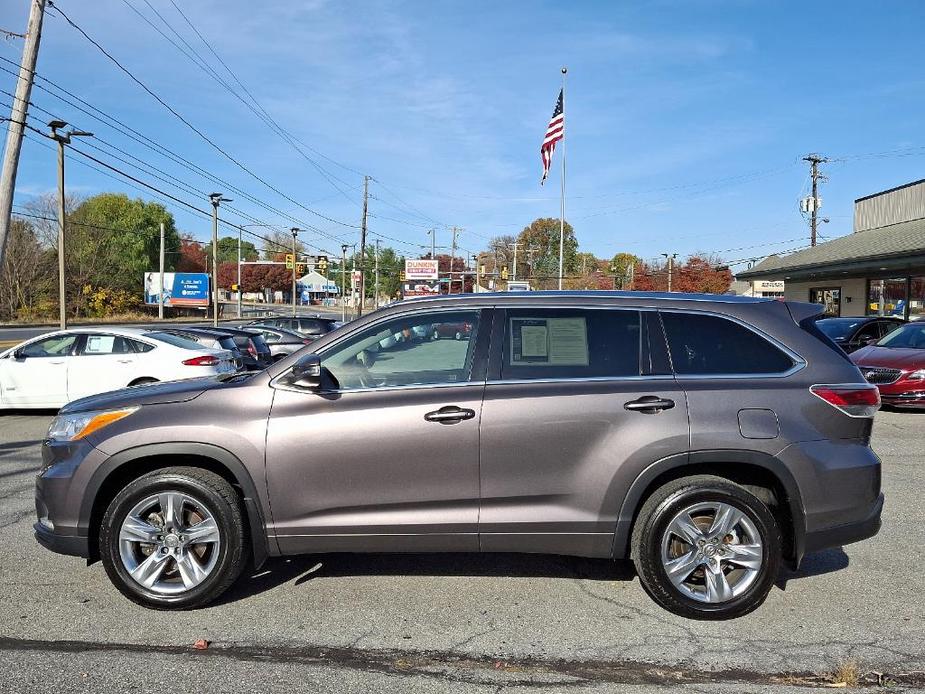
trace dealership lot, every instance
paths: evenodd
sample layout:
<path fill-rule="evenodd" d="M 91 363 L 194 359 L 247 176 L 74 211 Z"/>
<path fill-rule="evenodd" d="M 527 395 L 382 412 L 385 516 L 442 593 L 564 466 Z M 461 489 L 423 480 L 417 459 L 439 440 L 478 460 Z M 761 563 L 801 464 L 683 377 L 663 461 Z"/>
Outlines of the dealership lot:
<path fill-rule="evenodd" d="M 244 579 L 217 605 L 190 613 L 152 612 L 129 603 L 111 586 L 99 564 L 86 568 L 82 560 L 55 555 L 40 548 L 32 539 L 32 481 L 40 459 L 40 442 L 51 415 L 0 414 L 0 649 L 7 667 L 0 691 L 58 690 L 125 691 L 131 688 L 189 690 L 207 680 L 226 690 L 245 680 L 249 691 L 315 687 L 328 691 L 492 691 L 555 685 L 601 692 L 625 683 L 628 691 L 648 691 L 685 681 L 699 691 L 781 691 L 779 676 L 793 677 L 789 684 L 815 683 L 851 659 L 872 683 L 878 674 L 893 679 L 899 689 L 925 687 L 925 605 L 921 599 L 925 413 L 882 412 L 877 414 L 873 446 L 884 462 L 883 483 L 887 499 L 882 532 L 870 541 L 809 556 L 798 574 L 785 572 L 763 607 L 743 619 L 721 623 L 691 622 L 667 614 L 643 593 L 630 565 L 561 557 L 506 555 L 332 555 L 273 561 L 255 577 Z M 205 653 L 191 650 L 197 638 L 212 642 Z"/>

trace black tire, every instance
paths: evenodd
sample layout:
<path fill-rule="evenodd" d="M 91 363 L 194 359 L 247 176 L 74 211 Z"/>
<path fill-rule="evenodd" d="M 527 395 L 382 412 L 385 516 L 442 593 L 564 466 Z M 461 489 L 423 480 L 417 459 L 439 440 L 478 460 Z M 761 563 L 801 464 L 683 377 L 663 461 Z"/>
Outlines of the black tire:
<path fill-rule="evenodd" d="M 164 610 L 180 610 L 201 607 L 213 601 L 232 585 L 245 568 L 248 559 L 245 523 L 240 500 L 233 487 L 224 479 L 216 474 L 199 468 L 185 467 L 170 467 L 151 472 L 131 482 L 117 494 L 106 511 L 101 523 L 99 538 L 100 557 L 110 580 L 130 600 L 146 607 Z M 216 562 L 210 573 L 197 586 L 176 594 L 166 595 L 144 587 L 132 578 L 121 559 L 119 533 L 125 518 L 134 506 L 153 494 L 167 491 L 179 492 L 202 503 L 208 508 L 216 522 L 220 539 Z"/>
<path fill-rule="evenodd" d="M 651 494 L 640 509 L 632 533 L 632 557 L 643 588 L 661 606 L 678 615 L 688 618 L 706 620 L 720 620 L 737 618 L 754 610 L 762 604 L 777 578 L 781 566 L 782 542 L 780 527 L 774 516 L 764 503 L 741 486 L 722 478 L 706 475 L 698 475 L 669 482 Z M 695 504 L 704 502 L 722 502 L 745 514 L 758 531 L 762 545 L 762 561 L 756 577 L 744 592 L 726 601 L 713 603 L 700 601 L 687 595 L 670 581 L 662 559 L 662 540 L 670 523 L 679 512 Z"/>
<path fill-rule="evenodd" d="M 149 384 L 158 382 L 158 379 L 153 378 L 149 377 L 142 377 L 135 380 L 129 383 L 129 387 Z"/>

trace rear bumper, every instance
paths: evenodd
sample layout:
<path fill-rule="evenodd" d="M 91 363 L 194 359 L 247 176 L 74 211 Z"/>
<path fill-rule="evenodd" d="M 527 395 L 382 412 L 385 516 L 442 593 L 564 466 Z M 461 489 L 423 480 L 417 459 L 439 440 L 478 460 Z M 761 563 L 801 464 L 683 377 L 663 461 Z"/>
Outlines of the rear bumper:
<path fill-rule="evenodd" d="M 861 520 L 825 529 L 807 533 L 804 539 L 805 552 L 813 552 L 834 547 L 838 547 L 867 539 L 876 535 L 881 527 L 881 515 L 885 497 L 881 493 L 866 517 Z"/>

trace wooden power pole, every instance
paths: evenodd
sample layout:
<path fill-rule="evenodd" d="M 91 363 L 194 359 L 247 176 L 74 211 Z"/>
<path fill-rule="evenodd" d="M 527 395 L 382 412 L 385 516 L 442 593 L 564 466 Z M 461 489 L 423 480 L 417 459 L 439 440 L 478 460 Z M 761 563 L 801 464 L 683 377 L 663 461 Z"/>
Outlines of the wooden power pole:
<path fill-rule="evenodd" d="M 369 176 L 364 176 L 364 183 L 363 202 L 361 226 L 360 253 L 359 301 L 357 311 L 357 317 L 362 317 L 365 299 L 365 265 L 366 259 L 365 254 L 367 230 L 368 196 L 368 188 Z"/>
<path fill-rule="evenodd" d="M 0 176 L 0 267 L 2 267 L 11 218 L 12 204 L 19 159 L 38 53 L 45 6 L 45 0 L 32 0 L 20 69 L 9 121 L 6 143 Z"/>

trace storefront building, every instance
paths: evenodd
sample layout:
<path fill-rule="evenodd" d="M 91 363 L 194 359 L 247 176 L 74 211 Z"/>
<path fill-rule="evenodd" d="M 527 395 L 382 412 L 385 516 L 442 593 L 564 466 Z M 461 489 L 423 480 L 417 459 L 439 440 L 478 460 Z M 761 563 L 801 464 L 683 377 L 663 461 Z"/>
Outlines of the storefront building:
<path fill-rule="evenodd" d="M 854 214 L 854 233 L 784 256 L 770 256 L 754 267 L 737 275 L 736 280 L 751 282 L 759 281 L 785 281 L 784 296 L 787 300 L 816 302 L 826 306 L 826 314 L 838 316 L 891 315 L 911 320 L 925 319 L 925 179 L 856 200 Z"/>

